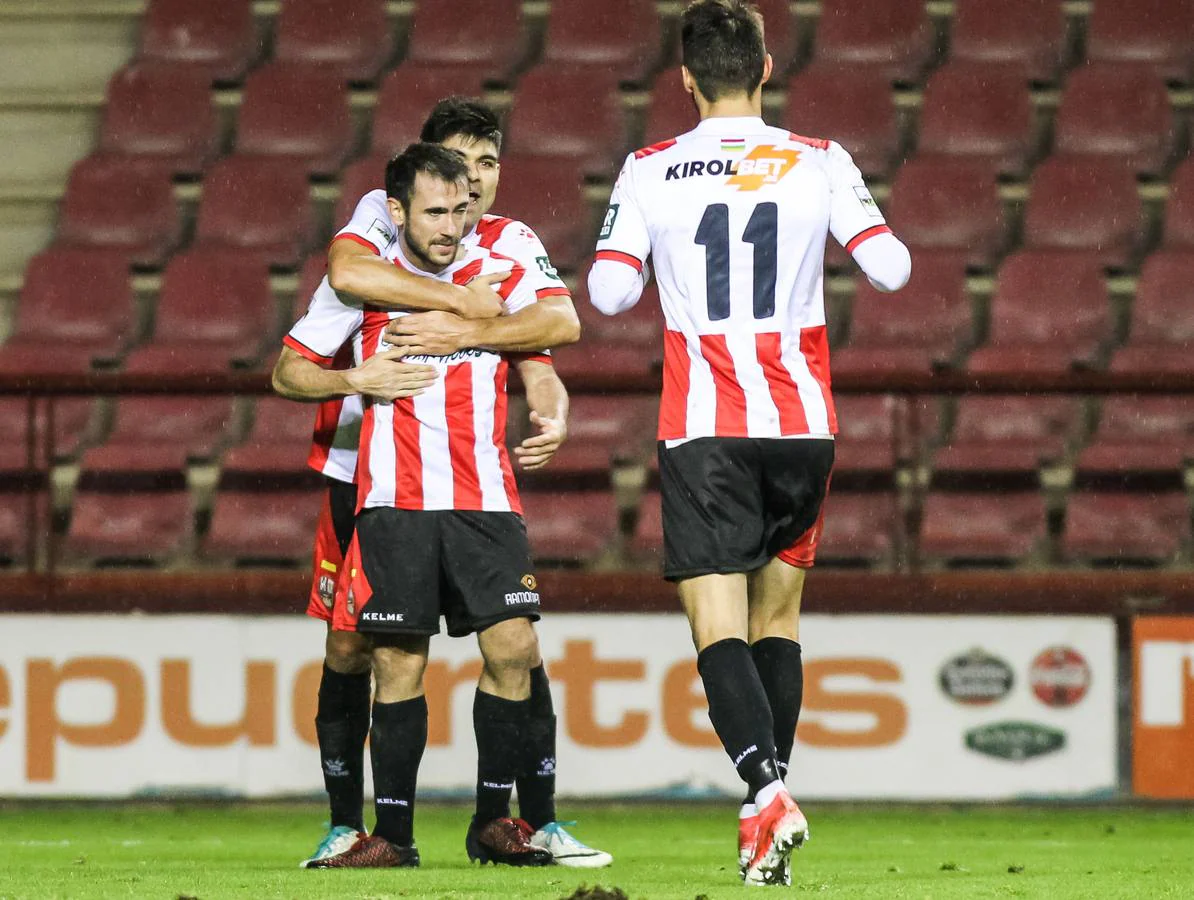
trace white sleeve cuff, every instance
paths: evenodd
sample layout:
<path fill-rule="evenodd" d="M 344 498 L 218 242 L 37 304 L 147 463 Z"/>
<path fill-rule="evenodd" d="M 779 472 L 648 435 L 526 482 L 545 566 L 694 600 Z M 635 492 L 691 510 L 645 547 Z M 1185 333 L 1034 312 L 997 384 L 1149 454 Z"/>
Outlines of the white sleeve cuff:
<path fill-rule="evenodd" d="M 645 265 L 642 272 L 621 261 L 606 259 L 598 259 L 593 265 L 588 276 L 588 289 L 590 302 L 603 314 L 612 316 L 633 307 L 639 301 L 649 273 Z"/>
<path fill-rule="evenodd" d="M 853 251 L 852 255 L 872 285 L 880 291 L 891 292 L 898 290 L 906 284 L 911 274 L 911 258 L 907 247 L 891 233 L 881 233 L 868 238 L 858 245 Z"/>

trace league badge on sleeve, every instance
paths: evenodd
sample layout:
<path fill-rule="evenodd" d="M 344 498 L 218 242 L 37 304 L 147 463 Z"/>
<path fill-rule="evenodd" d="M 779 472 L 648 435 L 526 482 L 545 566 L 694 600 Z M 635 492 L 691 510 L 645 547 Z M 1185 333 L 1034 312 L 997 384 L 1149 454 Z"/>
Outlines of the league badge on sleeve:
<path fill-rule="evenodd" d="M 379 219 L 374 219 L 372 223 L 366 232 L 366 236 L 377 243 L 384 248 L 393 241 L 394 237 L 392 227 L 388 227 Z"/>
<path fill-rule="evenodd" d="M 618 214 L 620 204 L 615 203 L 611 203 L 607 209 L 599 235 L 599 239 L 603 240 L 610 237 Z"/>
<path fill-rule="evenodd" d="M 869 217 L 882 218 L 882 213 L 868 188 L 864 186 L 855 186 L 853 189 L 859 201 Z"/>

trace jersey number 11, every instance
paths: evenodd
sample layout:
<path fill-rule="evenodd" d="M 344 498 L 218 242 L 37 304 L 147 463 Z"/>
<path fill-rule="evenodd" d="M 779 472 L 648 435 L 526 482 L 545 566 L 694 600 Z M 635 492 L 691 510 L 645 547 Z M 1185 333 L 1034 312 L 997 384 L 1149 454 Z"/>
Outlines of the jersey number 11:
<path fill-rule="evenodd" d="M 695 236 L 695 243 L 706 248 L 706 287 L 709 321 L 724 320 L 730 316 L 730 256 L 729 209 L 727 204 L 710 204 L 705 210 Z M 745 228 L 742 241 L 753 245 L 753 315 L 755 319 L 769 318 L 774 314 L 777 265 L 777 241 L 778 219 L 777 205 L 771 202 L 756 205 Z"/>

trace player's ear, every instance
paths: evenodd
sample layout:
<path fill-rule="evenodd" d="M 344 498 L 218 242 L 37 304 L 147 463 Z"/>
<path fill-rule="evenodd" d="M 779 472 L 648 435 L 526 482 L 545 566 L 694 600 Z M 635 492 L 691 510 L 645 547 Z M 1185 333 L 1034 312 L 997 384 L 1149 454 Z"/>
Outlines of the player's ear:
<path fill-rule="evenodd" d="M 765 56 L 762 77 L 760 85 L 767 83 L 772 75 L 773 69 L 773 60 L 771 55 L 768 52 Z"/>
<path fill-rule="evenodd" d="M 689 71 L 686 66 L 681 66 L 681 74 L 683 86 L 686 92 L 695 96 L 695 80 Z"/>
<path fill-rule="evenodd" d="M 392 222 L 399 228 L 403 227 L 405 223 L 405 217 L 403 209 L 400 202 L 396 199 L 392 197 L 387 197 L 387 206 Z"/>

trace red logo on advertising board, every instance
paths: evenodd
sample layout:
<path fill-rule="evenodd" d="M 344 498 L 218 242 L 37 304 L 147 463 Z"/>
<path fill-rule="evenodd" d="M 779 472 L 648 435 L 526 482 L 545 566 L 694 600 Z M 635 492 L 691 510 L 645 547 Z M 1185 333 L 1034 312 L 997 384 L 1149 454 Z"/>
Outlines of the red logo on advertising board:
<path fill-rule="evenodd" d="M 1089 690 L 1091 679 L 1090 667 L 1083 656 L 1072 647 L 1054 646 L 1044 650 L 1033 660 L 1030 670 L 1029 679 L 1032 690 L 1039 700 L 1049 706 L 1058 708 L 1074 706 L 1082 700 Z"/>

